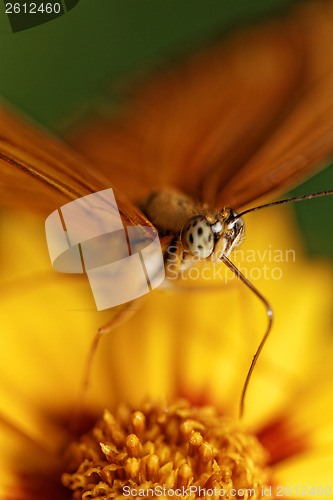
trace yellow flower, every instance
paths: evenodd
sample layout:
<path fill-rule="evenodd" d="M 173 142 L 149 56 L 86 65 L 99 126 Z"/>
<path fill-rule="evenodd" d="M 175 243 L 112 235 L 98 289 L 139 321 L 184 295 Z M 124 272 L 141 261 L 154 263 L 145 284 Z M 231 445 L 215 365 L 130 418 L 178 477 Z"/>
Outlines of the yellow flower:
<path fill-rule="evenodd" d="M 31 499 L 67 498 L 60 482 L 63 448 L 71 439 L 69 421 L 74 409 L 88 345 L 101 317 L 93 309 L 88 285 L 51 272 L 43 232 L 43 221 L 30 215 L 6 213 L 3 218 L 4 256 L 2 271 L 5 284 L 1 304 L 1 423 L 0 430 L 1 492 L 4 498 Z M 244 244 L 244 253 L 256 248 L 257 262 L 245 264 L 250 270 L 264 265 L 278 267 L 282 273 L 281 279 L 260 279 L 256 284 L 275 306 L 276 322 L 272 335 L 257 368 L 249 389 L 243 428 L 257 435 L 271 455 L 270 476 L 278 486 L 291 488 L 329 486 L 333 461 L 332 386 L 330 300 L 332 296 L 330 269 L 326 264 L 306 259 L 286 211 L 278 208 L 248 219 L 248 237 Z M 198 292 L 170 290 L 152 292 L 133 318 L 103 339 L 94 364 L 86 407 L 87 414 L 97 416 L 105 408 L 115 409 L 121 402 L 129 402 L 135 409 L 147 395 L 151 398 L 186 396 L 192 403 L 211 403 L 226 414 L 235 417 L 244 376 L 266 322 L 264 310 L 241 284 L 233 280 L 213 291 L 209 288 Z M 268 248 L 283 253 L 293 249 L 295 258 L 277 263 L 264 251 Z"/>
<path fill-rule="evenodd" d="M 165 398 L 172 402 L 182 396 L 193 405 L 177 407 L 185 419 L 197 421 L 191 430 L 184 420 L 175 431 L 173 421 L 154 436 L 160 442 L 169 435 L 166 464 L 160 481 L 189 480 L 194 468 L 193 481 L 210 481 L 212 470 L 225 487 L 244 484 L 243 474 L 250 484 L 274 486 L 273 497 L 327 496 L 333 463 L 332 381 L 331 269 L 327 263 L 306 258 L 287 209 L 276 208 L 246 216 L 247 237 L 234 261 L 272 304 L 276 316 L 273 332 L 255 370 L 247 395 L 244 421 L 237 423 L 238 406 L 244 378 L 268 321 L 262 306 L 243 284 L 227 273 L 207 283 L 202 279 L 198 287 L 188 287 L 185 278 L 177 289 L 156 290 L 137 304 L 137 314 L 103 339 L 94 362 L 85 401 L 79 391 L 87 351 L 96 329 L 108 320 L 108 312 L 97 314 L 87 279 L 70 277 L 52 272 L 45 242 L 44 220 L 28 212 L 25 203 L 46 208 L 59 202 L 107 187 L 111 180 L 135 202 L 149 190 L 174 185 L 216 206 L 233 201 L 239 206 L 284 185 L 332 153 L 332 60 L 328 49 L 333 39 L 331 2 L 311 3 L 283 21 L 234 37 L 225 45 L 192 58 L 185 68 L 177 68 L 143 86 L 131 102 L 133 106 L 115 124 L 95 122 L 71 141 L 100 169 L 98 175 L 84 168 L 84 161 L 8 118 L 1 130 L 2 203 L 14 201 L 25 209 L 2 213 L 2 280 L 0 362 L 0 493 L 6 500 L 46 500 L 68 498 L 71 493 L 60 482 L 70 485 L 78 478 L 67 476 L 63 458 L 65 448 L 73 440 L 75 424 L 87 428 L 107 408 L 119 415 L 122 401 L 142 413 L 126 417 L 126 434 L 116 450 L 109 441 L 100 443 L 104 458 L 120 470 L 118 475 L 137 481 L 141 444 L 134 435 L 146 432 L 132 419 L 137 417 L 140 422 L 150 413 L 141 401 Z M 94 428 L 93 437 L 108 438 L 114 420 L 109 410 Z M 147 445 L 142 458 L 152 479 L 157 479 L 159 454 L 151 453 Z M 197 462 L 193 460 L 192 430 L 198 442 L 211 432 Z M 168 445 L 179 431 L 186 437 L 181 449 Z M 208 414 L 204 404 L 213 405 L 224 417 Z M 89 453 L 95 453 L 97 445 L 90 436 L 81 438 L 90 442 Z M 95 498 L 110 491 L 97 484 Z M 61 178 L 56 190 L 50 188 L 57 174 Z M 230 460 L 238 464 L 231 475 Z M 221 429 L 228 434 L 226 447 Z M 121 453 L 124 463 L 113 457 Z M 234 421 L 229 429 L 226 418 Z"/>

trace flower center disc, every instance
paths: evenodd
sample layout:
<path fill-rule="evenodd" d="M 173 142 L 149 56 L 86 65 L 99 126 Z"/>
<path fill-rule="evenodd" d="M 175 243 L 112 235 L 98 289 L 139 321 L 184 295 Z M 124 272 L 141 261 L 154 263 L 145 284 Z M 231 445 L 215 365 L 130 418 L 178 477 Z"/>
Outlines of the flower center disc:
<path fill-rule="evenodd" d="M 169 498 L 176 496 L 192 498 L 263 498 L 263 489 L 268 482 L 267 454 L 255 436 L 249 435 L 239 429 L 239 425 L 228 418 L 218 415 L 215 409 L 211 407 L 191 408 L 187 401 L 181 400 L 168 406 L 160 404 L 144 403 L 140 409 L 135 411 L 126 405 L 120 406 L 114 414 L 106 410 L 91 431 L 81 437 L 79 441 L 71 444 L 68 451 L 68 471 L 62 475 L 62 483 L 73 491 L 73 499 L 107 499 L 121 496 L 132 498 L 143 496 Z"/>

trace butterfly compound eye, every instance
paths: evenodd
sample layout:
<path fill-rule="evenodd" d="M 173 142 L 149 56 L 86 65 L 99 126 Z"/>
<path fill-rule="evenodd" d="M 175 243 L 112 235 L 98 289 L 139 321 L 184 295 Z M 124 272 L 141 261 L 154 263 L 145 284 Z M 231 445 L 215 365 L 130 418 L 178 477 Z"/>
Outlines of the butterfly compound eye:
<path fill-rule="evenodd" d="M 200 258 L 205 258 L 209 257 L 212 253 L 214 248 L 214 235 L 212 230 L 209 224 L 204 217 L 200 216 L 196 216 L 188 221 L 185 225 L 182 232 L 182 242 L 185 249 L 188 249 L 191 254 L 196 256 Z"/>

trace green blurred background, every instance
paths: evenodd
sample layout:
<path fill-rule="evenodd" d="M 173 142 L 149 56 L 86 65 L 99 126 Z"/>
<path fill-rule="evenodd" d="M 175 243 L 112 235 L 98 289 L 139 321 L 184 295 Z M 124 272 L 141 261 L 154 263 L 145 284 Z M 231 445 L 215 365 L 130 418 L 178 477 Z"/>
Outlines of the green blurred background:
<path fill-rule="evenodd" d="M 238 26 L 260 21 L 266 17 L 280 15 L 297 2 L 289 0 L 207 0 L 158 1 L 154 0 L 81 0 L 71 11 L 49 22 L 27 30 L 13 33 L 5 9 L 5 2 L 0 2 L 0 94 L 27 114 L 57 133 L 61 134 L 90 107 L 98 105 L 107 94 L 109 105 L 116 105 L 118 100 L 117 83 L 162 62 L 166 61 L 221 34 L 226 34 Z M 310 254 L 333 257 L 333 241 L 329 214 L 332 214 L 332 196 L 317 200 L 295 204 L 293 208 Z M 294 195 L 333 188 L 333 168 L 329 167 L 293 191 Z"/>

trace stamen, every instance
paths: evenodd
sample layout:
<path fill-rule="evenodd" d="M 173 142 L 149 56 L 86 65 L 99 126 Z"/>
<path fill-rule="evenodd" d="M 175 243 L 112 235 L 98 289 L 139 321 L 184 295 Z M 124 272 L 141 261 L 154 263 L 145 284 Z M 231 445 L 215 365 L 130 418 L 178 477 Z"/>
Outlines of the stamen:
<path fill-rule="evenodd" d="M 126 446 L 129 457 L 138 457 L 140 452 L 140 442 L 138 438 L 135 434 L 130 434 L 126 439 Z"/>
<path fill-rule="evenodd" d="M 201 434 L 197 432 L 193 433 L 189 440 L 189 455 L 192 456 L 199 452 L 200 447 L 203 442 L 203 438 Z"/>
<path fill-rule="evenodd" d="M 136 458 L 129 458 L 126 462 L 124 466 L 125 471 L 128 479 L 137 480 L 139 476 L 140 468 L 140 461 Z"/>
<path fill-rule="evenodd" d="M 244 498 L 242 493 L 235 495 L 235 491 L 248 488 L 255 492 L 255 498 L 262 498 L 263 490 L 268 484 L 268 470 L 266 464 L 267 457 L 265 451 L 256 438 L 243 432 L 239 427 L 240 423 L 233 423 L 209 407 L 193 408 L 183 400 L 168 406 L 160 404 L 145 403 L 139 410 L 135 411 L 127 406 L 120 407 L 114 414 L 106 410 L 93 429 L 70 446 L 68 462 L 69 472 L 62 475 L 62 483 L 72 490 L 72 500 L 98 498 L 119 498 L 125 494 L 131 498 L 135 496 L 145 496 L 148 488 L 165 487 L 164 498 L 170 498 L 175 495 L 167 492 L 178 488 L 186 490 L 191 487 L 204 488 L 211 491 L 225 490 L 225 498 Z M 200 497 L 198 488 L 197 493 L 183 493 L 194 499 Z M 214 492 L 211 500 L 218 500 L 219 495 Z M 131 489 L 135 490 L 132 496 Z"/>
<path fill-rule="evenodd" d="M 159 462 L 159 458 L 157 455 L 153 454 L 147 457 L 146 468 L 147 480 L 151 481 L 153 483 L 157 482 L 159 477 L 159 470 L 160 466 Z"/>
<path fill-rule="evenodd" d="M 132 418 L 132 422 L 134 433 L 141 439 L 145 431 L 145 416 L 141 411 L 137 411 L 133 413 Z"/>
<path fill-rule="evenodd" d="M 191 468 L 188 464 L 187 465 L 186 463 L 179 467 L 177 478 L 177 487 L 180 488 L 186 488 L 193 474 Z"/>
<path fill-rule="evenodd" d="M 213 451 L 211 446 L 209 443 L 205 442 L 206 443 L 202 443 L 199 449 L 199 454 L 201 461 L 205 464 L 212 460 L 213 456 Z"/>

